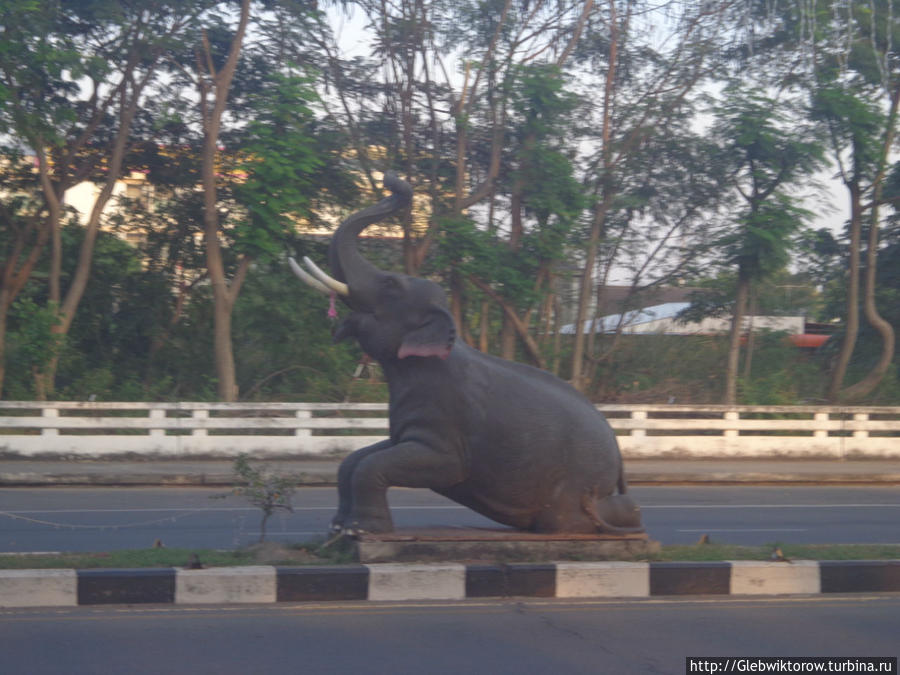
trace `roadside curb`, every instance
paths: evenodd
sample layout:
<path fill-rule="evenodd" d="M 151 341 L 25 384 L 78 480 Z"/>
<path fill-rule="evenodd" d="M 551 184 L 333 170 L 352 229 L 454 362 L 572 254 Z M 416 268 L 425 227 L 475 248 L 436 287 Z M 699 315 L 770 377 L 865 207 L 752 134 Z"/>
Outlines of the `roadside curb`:
<path fill-rule="evenodd" d="M 212 604 L 326 601 L 363 601 L 463 600 L 473 598 L 641 598 L 657 596 L 701 595 L 770 596 L 797 594 L 900 592 L 900 560 L 871 561 L 715 562 L 615 562 L 472 564 L 371 564 L 295 567 L 256 566 L 192 570 L 175 568 L 16 570 L 0 571 L 0 608 L 15 608 L 120 604 Z"/>

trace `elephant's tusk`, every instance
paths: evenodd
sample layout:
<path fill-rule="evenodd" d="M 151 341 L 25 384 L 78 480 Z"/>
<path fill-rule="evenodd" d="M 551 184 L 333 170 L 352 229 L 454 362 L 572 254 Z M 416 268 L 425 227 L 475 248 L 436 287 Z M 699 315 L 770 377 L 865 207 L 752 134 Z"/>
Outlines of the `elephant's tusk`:
<path fill-rule="evenodd" d="M 303 260 L 306 265 L 315 278 L 331 290 L 342 296 L 349 296 L 350 292 L 348 285 L 333 278 L 322 270 L 311 260 L 308 257 L 304 256 Z"/>
<path fill-rule="evenodd" d="M 316 290 L 326 295 L 330 295 L 331 291 L 328 287 L 312 276 L 301 267 L 294 259 L 289 257 L 289 264 L 293 272 L 304 282 Z"/>

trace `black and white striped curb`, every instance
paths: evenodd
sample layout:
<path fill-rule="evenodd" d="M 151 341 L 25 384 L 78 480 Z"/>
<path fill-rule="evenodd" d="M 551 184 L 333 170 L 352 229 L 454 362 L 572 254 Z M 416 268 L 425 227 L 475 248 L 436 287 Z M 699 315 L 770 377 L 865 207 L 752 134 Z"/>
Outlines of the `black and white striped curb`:
<path fill-rule="evenodd" d="M 382 601 L 447 600 L 496 597 L 587 598 L 631 598 L 686 595 L 769 595 L 900 591 L 900 560 L 881 561 L 705 562 L 632 562 L 476 564 L 384 564 L 294 567 L 253 566 L 189 570 L 180 569 L 0 570 L 0 607 L 26 607 L 156 603 L 203 604 L 365 600 Z"/>

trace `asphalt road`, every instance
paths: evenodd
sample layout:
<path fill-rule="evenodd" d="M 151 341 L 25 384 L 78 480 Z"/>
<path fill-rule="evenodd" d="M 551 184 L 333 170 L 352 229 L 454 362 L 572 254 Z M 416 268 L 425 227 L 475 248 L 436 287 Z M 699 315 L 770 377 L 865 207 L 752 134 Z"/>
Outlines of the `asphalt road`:
<path fill-rule="evenodd" d="M 684 673 L 686 656 L 805 657 L 898 656 L 900 627 L 900 595 L 752 600 L 525 601 L 399 604 L 376 603 L 209 607 L 104 607 L 39 610 L 0 611 L 0 662 L 5 673 L 80 675 L 98 673 L 222 675 L 253 673 L 413 673 L 446 674 L 565 673 Z"/>
<path fill-rule="evenodd" d="M 0 488 L 0 552 L 89 551 L 150 547 L 157 538 L 169 547 L 234 549 L 258 540 L 260 511 L 241 498 L 213 489 L 181 488 Z M 717 542 L 750 545 L 777 542 L 806 543 L 900 543 L 900 487 L 695 487 L 636 487 L 631 490 L 642 507 L 649 535 L 665 544 L 692 543 L 705 533 Z M 389 491 L 396 527 L 452 526 L 493 527 L 494 523 L 429 491 L 396 489 Z M 277 512 L 269 522 L 269 539 L 286 542 L 306 540 L 323 535 L 335 510 L 336 494 L 335 488 L 305 488 L 295 493 L 293 513 Z"/>

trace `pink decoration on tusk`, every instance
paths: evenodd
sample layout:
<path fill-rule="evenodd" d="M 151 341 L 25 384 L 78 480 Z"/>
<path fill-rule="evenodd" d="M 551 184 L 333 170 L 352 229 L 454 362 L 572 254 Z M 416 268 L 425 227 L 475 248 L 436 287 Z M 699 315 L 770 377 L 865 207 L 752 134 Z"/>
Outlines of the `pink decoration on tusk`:
<path fill-rule="evenodd" d="M 329 294 L 329 307 L 327 315 L 329 319 L 336 319 L 338 316 L 335 303 L 336 295 L 335 291 Z"/>

